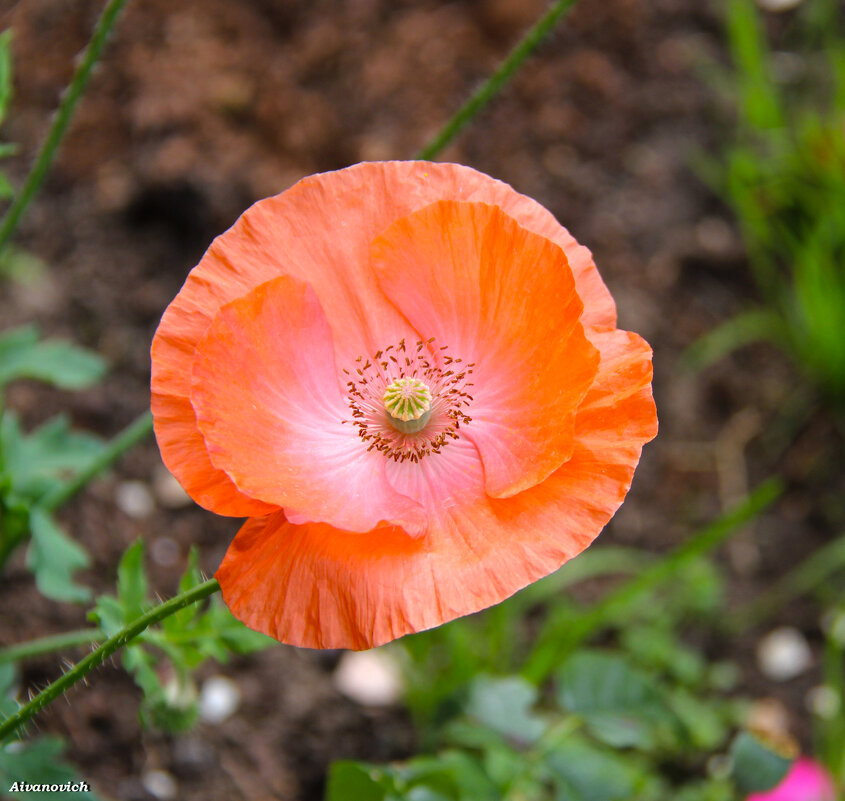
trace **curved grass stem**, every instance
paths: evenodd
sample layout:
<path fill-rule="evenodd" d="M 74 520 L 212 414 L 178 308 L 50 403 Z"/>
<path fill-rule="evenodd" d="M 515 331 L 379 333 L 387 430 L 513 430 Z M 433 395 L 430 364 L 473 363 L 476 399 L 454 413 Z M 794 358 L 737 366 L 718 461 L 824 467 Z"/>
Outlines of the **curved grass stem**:
<path fill-rule="evenodd" d="M 491 76 L 478 87 L 464 104 L 441 129 L 428 144 L 417 153 L 416 158 L 422 160 L 433 160 L 491 100 L 517 71 L 528 57 L 533 53 L 562 17 L 578 0 L 556 0 L 548 10 L 523 36 Z"/>
<path fill-rule="evenodd" d="M 212 578 L 193 588 L 153 608 L 108 639 L 90 654 L 81 660 L 12 715 L 0 722 L 0 742 L 19 729 L 52 701 L 62 694 L 74 684 L 83 679 L 106 659 L 148 628 L 182 609 L 219 591 L 220 586 L 217 580 Z"/>
<path fill-rule="evenodd" d="M 4 250 L 32 199 L 41 187 L 71 120 L 77 104 L 87 86 L 93 69 L 100 57 L 104 46 L 126 0 L 109 0 L 102 13 L 70 83 L 62 98 L 46 137 L 22 188 L 0 222 L 0 254 Z"/>

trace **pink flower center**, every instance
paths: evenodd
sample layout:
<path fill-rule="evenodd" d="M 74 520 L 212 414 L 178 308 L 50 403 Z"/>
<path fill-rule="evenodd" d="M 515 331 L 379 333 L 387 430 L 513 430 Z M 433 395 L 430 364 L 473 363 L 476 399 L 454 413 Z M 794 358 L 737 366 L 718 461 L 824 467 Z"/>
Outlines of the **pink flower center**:
<path fill-rule="evenodd" d="M 347 383 L 347 400 L 353 418 L 350 422 L 358 428 L 358 433 L 368 450 L 377 450 L 396 461 L 416 461 L 431 453 L 438 453 L 449 441 L 458 439 L 460 426 L 472 420 L 463 410 L 473 400 L 467 389 L 473 385 L 466 380 L 475 364 L 464 364 L 461 359 L 446 355 L 447 345 L 439 348 L 436 364 L 430 349 L 432 338 L 425 342 L 417 341 L 414 352 L 406 348 L 405 340 L 376 352 L 371 359 L 357 358 L 355 371 L 343 370 L 350 379 Z"/>

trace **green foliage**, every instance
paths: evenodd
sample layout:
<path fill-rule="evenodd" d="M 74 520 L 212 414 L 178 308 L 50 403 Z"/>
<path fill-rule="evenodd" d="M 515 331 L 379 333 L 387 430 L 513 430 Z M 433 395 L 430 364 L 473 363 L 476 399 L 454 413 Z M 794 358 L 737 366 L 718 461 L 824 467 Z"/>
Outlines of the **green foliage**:
<path fill-rule="evenodd" d="M 793 760 L 790 756 L 780 752 L 775 746 L 757 735 L 744 731 L 739 733 L 732 743 L 730 753 L 732 760 L 732 775 L 737 786 L 744 793 L 768 791 L 776 786 L 786 777 Z"/>
<path fill-rule="evenodd" d="M 770 504 L 779 491 L 776 485 L 764 485 L 740 506 L 693 534 L 686 543 L 660 559 L 629 549 L 597 547 L 586 552 L 558 572 L 495 608 L 401 640 L 408 653 L 406 700 L 420 728 L 421 741 L 428 755 L 385 767 L 341 762 L 332 769 L 326 801 L 355 797 L 403 801 L 416 798 L 475 799 L 535 801 L 736 801 L 739 791 L 728 775 L 707 773 L 713 755 L 726 755 L 731 735 L 745 714 L 742 702 L 725 694 L 735 686 L 736 670 L 728 663 L 712 664 L 682 636 L 691 625 L 714 627 L 726 613 L 722 574 L 706 553 Z M 577 583 L 627 575 L 599 600 L 581 606 L 570 592 Z M 601 636 L 603 650 L 584 648 L 585 641 Z"/>
<path fill-rule="evenodd" d="M 0 422 L 0 441 L 3 475 L 8 483 L 8 492 L 16 500 L 33 505 L 37 503 L 47 494 L 61 485 L 90 461 L 100 455 L 103 446 L 101 440 L 96 436 L 70 429 L 67 418 L 60 416 L 53 418 L 28 435 L 21 430 L 16 414 L 7 411 Z"/>
<path fill-rule="evenodd" d="M 34 573 L 37 586 L 41 593 L 52 599 L 75 602 L 85 602 L 92 595 L 89 589 L 75 582 L 72 577 L 77 570 L 87 567 L 90 562 L 87 552 L 78 544 L 67 536 L 48 513 L 36 506 L 30 510 L 29 521 L 32 538 L 27 554 L 27 567 Z"/>
<path fill-rule="evenodd" d="M 145 695 L 139 712 L 145 725 L 171 731 L 184 731 L 194 724 L 197 714 L 196 697 L 191 672 L 210 657 L 224 663 L 231 653 L 246 654 L 276 644 L 274 640 L 250 630 L 232 616 L 220 599 L 215 597 L 205 611 L 193 604 L 163 620 L 161 628 L 149 629 L 123 649 L 123 663 Z M 139 541 L 126 550 L 118 568 L 117 596 L 102 595 L 88 617 L 99 625 L 106 636 L 112 636 L 157 604 L 149 595 L 149 584 L 143 562 L 143 543 Z M 180 593 L 201 585 L 202 577 L 197 566 L 197 552 L 191 549 L 187 569 L 180 582 Z"/>
<path fill-rule="evenodd" d="M 13 380 L 24 378 L 39 380 L 64 389 L 82 389 L 92 386 L 101 379 L 105 371 L 105 362 L 96 354 L 65 341 L 59 340 L 40 340 L 38 329 L 34 326 L 24 326 L 0 334 L 0 389 Z"/>
<path fill-rule="evenodd" d="M 538 693 L 537 688 L 518 676 L 499 678 L 477 676 L 472 683 L 466 709 L 467 715 L 491 730 L 520 743 L 530 744 L 536 742 L 546 729 L 545 722 L 531 711 L 537 701 Z"/>
<path fill-rule="evenodd" d="M 0 786 L 7 793 L 15 782 L 42 785 L 54 785 L 74 784 L 81 781 L 75 769 L 60 758 L 65 746 L 60 737 L 46 736 L 24 742 L 13 739 L 0 743 Z M 54 791 L 16 791 L 8 796 L 23 801 L 73 799 L 77 801 L 98 801 L 98 796 L 91 792 L 66 790 Z M 0 665 L 0 720 L 13 712 L 19 707 L 13 696 L 16 677 L 14 666 L 10 664 Z"/>
<path fill-rule="evenodd" d="M 600 741 L 616 748 L 633 747 L 652 749 L 676 736 L 680 725 L 664 698 L 657 684 L 646 674 L 635 669 L 625 660 L 613 655 L 600 652 L 582 651 L 569 658 L 557 674 L 558 701 L 562 709 L 579 715 L 592 735 Z"/>
<path fill-rule="evenodd" d="M 74 572 L 88 565 L 89 559 L 83 548 L 64 533 L 51 515 L 48 499 L 68 481 L 94 463 L 103 452 L 104 443 L 93 435 L 72 430 L 65 416 L 54 417 L 29 434 L 24 433 L 14 412 L 3 410 L 0 404 L 0 567 L 13 550 L 31 533 L 32 539 L 27 555 L 27 566 L 34 573 L 40 592 L 55 600 L 78 602 L 90 599 L 90 591 L 73 581 Z M 94 353 L 60 340 L 40 340 L 36 327 L 26 326 L 0 334 L 0 393 L 10 381 L 26 378 L 42 381 L 64 389 L 79 389 L 90 386 L 101 378 L 105 368 L 103 360 Z"/>
<path fill-rule="evenodd" d="M 722 778 L 700 779 L 708 754 L 697 750 L 695 739 L 678 708 L 674 683 L 632 664 L 625 656 L 613 652 L 577 651 L 558 669 L 556 693 L 543 701 L 534 685 L 519 677 L 476 676 L 439 732 L 440 749 L 434 756 L 414 758 L 405 763 L 381 766 L 343 762 L 332 767 L 326 795 L 327 801 L 339 801 L 350 797 L 388 801 L 414 801 L 418 799 L 445 799 L 457 801 L 520 799 L 524 801 L 653 801 L 684 796 L 689 799 L 733 799 Z M 713 697 L 708 703 L 723 723 L 715 748 L 726 747 L 731 706 Z M 699 776 L 695 782 L 666 779 L 686 773 Z"/>
<path fill-rule="evenodd" d="M 21 430 L 17 416 L 8 410 L 0 418 L 0 530 L 2 542 L 14 544 L 23 540 L 28 530 L 33 535 L 27 555 L 27 566 L 34 573 L 40 592 L 56 600 L 78 602 L 88 600 L 91 592 L 71 579 L 75 571 L 88 565 L 89 559 L 84 549 L 63 532 L 41 501 L 49 494 L 100 454 L 103 445 L 99 437 L 70 430 L 67 419 L 61 416 L 52 419 L 28 435 Z"/>
<path fill-rule="evenodd" d="M 11 42 L 12 33 L 9 29 L 0 33 L 0 126 L 4 122 L 12 96 L 12 65 Z M 4 174 L 0 171 L 0 200 L 10 199 L 14 194 L 14 189 Z M 0 160 L 17 152 L 17 146 L 13 144 L 0 142 Z"/>
<path fill-rule="evenodd" d="M 845 350 L 841 346 L 841 333 L 845 328 L 845 136 L 845 41 L 841 36 L 842 20 L 833 0 L 813 0 L 802 11 L 801 35 L 795 56 L 804 67 L 805 78 L 793 87 L 779 84 L 774 78 L 774 63 L 754 0 L 730 0 L 727 5 L 726 29 L 734 70 L 721 83 L 730 89 L 737 112 L 736 137 L 723 156 L 709 164 L 709 180 L 736 213 L 764 305 L 744 313 L 704 338 L 689 354 L 694 363 L 702 365 L 751 340 L 766 339 L 781 347 L 834 405 L 845 407 Z"/>

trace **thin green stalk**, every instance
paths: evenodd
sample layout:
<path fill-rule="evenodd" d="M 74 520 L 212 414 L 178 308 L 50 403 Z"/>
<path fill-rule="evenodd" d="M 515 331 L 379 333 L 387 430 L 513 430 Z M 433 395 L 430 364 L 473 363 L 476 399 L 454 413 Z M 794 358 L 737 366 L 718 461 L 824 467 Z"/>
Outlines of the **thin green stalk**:
<path fill-rule="evenodd" d="M 538 647 L 529 659 L 522 673 L 530 680 L 538 683 L 550 672 L 563 656 L 605 625 L 617 614 L 674 575 L 683 567 L 698 557 L 714 549 L 768 507 L 783 491 L 782 483 L 777 479 L 770 479 L 755 489 L 748 498 L 717 520 L 701 530 L 660 560 L 640 571 L 637 575 L 609 593 L 574 620 L 568 620 L 566 631 L 552 632 L 544 645 Z"/>
<path fill-rule="evenodd" d="M 56 153 L 71 120 L 77 104 L 88 84 L 93 68 L 99 59 L 104 46 L 126 0 L 109 0 L 104 9 L 69 85 L 63 96 L 50 128 L 23 186 L 0 223 L 0 254 L 4 250 L 29 204 L 39 189 L 55 157 Z"/>
<path fill-rule="evenodd" d="M 100 630 L 95 628 L 90 628 L 65 632 L 55 635 L 48 636 L 11 646 L 0 651 L 0 664 L 19 662 L 27 659 L 80 645 L 98 644 L 104 640 L 104 636 Z"/>
<path fill-rule="evenodd" d="M 527 32 L 491 76 L 484 82 L 478 88 L 439 132 L 415 157 L 421 160 L 433 160 L 487 104 L 516 72 L 523 63 L 537 48 L 562 17 L 578 0 L 556 0 L 549 9 Z"/>
<path fill-rule="evenodd" d="M 745 606 L 736 611 L 726 622 L 727 628 L 730 632 L 738 633 L 766 620 L 773 613 L 797 597 L 811 593 L 835 572 L 845 569 L 845 533 L 828 544 L 817 550 L 784 576 L 770 589 Z"/>
<path fill-rule="evenodd" d="M 106 469 L 122 455 L 148 436 L 153 431 L 153 421 L 151 413 L 147 409 L 110 441 L 98 457 L 90 462 L 78 473 L 74 477 L 44 496 L 38 504 L 49 511 L 59 508 L 84 487 L 87 483 Z"/>
<path fill-rule="evenodd" d="M 209 579 L 203 583 L 155 607 L 125 627 L 119 632 L 108 639 L 94 651 L 75 665 L 26 704 L 0 724 L 0 742 L 17 730 L 46 706 L 93 670 L 114 653 L 148 628 L 182 609 L 221 590 L 217 579 Z"/>

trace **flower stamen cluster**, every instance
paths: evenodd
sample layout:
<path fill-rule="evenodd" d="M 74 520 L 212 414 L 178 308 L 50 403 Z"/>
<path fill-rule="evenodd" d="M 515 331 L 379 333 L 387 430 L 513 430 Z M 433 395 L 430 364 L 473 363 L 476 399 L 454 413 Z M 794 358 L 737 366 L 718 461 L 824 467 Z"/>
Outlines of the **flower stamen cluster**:
<path fill-rule="evenodd" d="M 431 350 L 434 337 L 426 341 L 418 340 L 414 350 L 407 349 L 404 339 L 375 353 L 371 359 L 357 358 L 355 371 L 342 370 L 350 379 L 347 383 L 347 401 L 360 439 L 369 444 L 367 450 L 377 450 L 397 462 L 409 460 L 415 462 L 432 453 L 438 453 L 448 442 L 459 439 L 460 426 L 470 423 L 472 418 L 464 411 L 473 399 L 467 390 L 474 385 L 466 380 L 475 365 L 447 355 L 448 346 L 440 346 L 435 357 Z"/>

